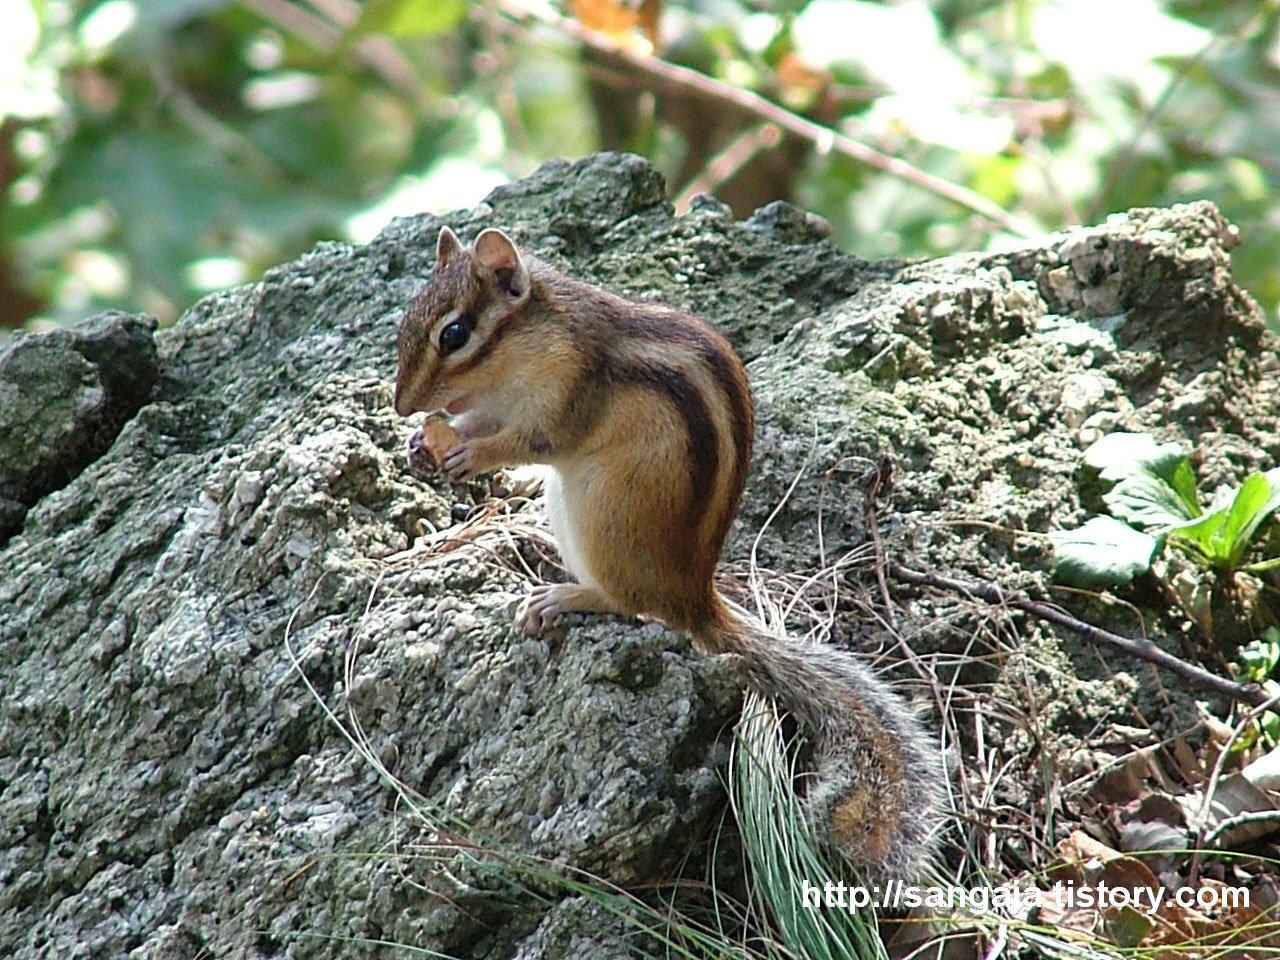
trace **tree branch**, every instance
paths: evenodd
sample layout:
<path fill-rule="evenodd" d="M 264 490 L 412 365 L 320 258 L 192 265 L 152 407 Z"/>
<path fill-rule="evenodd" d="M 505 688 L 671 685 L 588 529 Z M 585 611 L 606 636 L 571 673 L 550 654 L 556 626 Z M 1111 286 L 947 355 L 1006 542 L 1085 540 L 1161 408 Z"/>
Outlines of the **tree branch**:
<path fill-rule="evenodd" d="M 707 164 L 704 170 L 682 189 L 673 202 L 678 213 L 687 212 L 694 196 L 703 193 L 713 194 L 715 189 L 730 179 L 758 153 L 776 147 L 781 140 L 781 132 L 775 124 L 765 123 L 738 135 Z"/>
<path fill-rule="evenodd" d="M 901 582 L 945 590 L 980 599 L 988 603 L 1021 610 L 1096 642 L 1106 643 L 1131 656 L 1143 659 L 1180 676 L 1194 687 L 1226 696 L 1258 708 L 1272 699 L 1260 686 L 1243 684 L 1218 676 L 1168 653 L 1150 641 L 1127 638 L 1080 620 L 1049 604 L 1006 593 L 994 584 L 983 582 L 969 582 L 940 575 L 915 571 L 891 561 L 887 567 L 890 576 Z"/>
<path fill-rule="evenodd" d="M 530 24 L 546 24 L 591 50 L 622 65 L 660 91 L 685 95 L 697 95 L 733 105 L 761 121 L 773 124 L 813 144 L 820 156 L 832 151 L 898 178 L 966 208 L 1011 233 L 1026 238 L 1043 232 L 973 190 L 950 182 L 788 110 L 758 94 L 659 58 L 634 53 L 605 35 L 584 28 L 573 19 L 547 14 L 536 14 L 512 0 L 486 0 L 476 8 L 507 28 L 531 32 Z"/>

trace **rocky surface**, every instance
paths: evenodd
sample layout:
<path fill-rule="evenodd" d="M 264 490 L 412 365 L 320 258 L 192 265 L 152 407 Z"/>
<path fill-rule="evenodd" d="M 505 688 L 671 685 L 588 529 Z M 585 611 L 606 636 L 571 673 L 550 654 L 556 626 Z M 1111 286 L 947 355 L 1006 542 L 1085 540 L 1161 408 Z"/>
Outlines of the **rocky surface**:
<path fill-rule="evenodd" d="M 46 494 L 63 487 L 82 470 L 108 450 L 122 427 L 149 399 L 158 374 L 153 319 L 107 311 L 78 326 L 37 336 L 14 334 L 0 353 L 0 545 L 21 528 L 26 511 Z"/>
<path fill-rule="evenodd" d="M 31 957 L 349 957 L 388 941 L 465 957 L 623 956 L 626 925 L 561 882 L 585 870 L 634 889 L 703 867 L 725 807 L 721 781 L 739 695 L 735 672 L 662 627 L 587 617 L 550 641 L 519 637 L 511 613 L 547 548 L 532 506 L 476 510 L 488 484 L 457 488 L 407 472 L 403 445 L 413 426 L 390 410 L 396 323 L 431 267 L 436 233 L 446 221 L 465 238 L 499 225 L 543 258 L 616 291 L 695 309 L 727 329 L 749 362 L 760 408 L 757 463 L 726 561 L 739 577 L 759 530 L 785 499 L 757 544 L 760 567 L 799 576 L 863 547 L 866 465 L 890 454 L 897 481 L 879 511 L 883 546 L 906 563 L 1048 594 L 1041 531 L 1077 524 L 1095 501 L 1079 454 L 1101 431 L 1138 428 L 1195 447 L 1203 475 L 1223 483 L 1280 460 L 1276 342 L 1229 276 L 1230 229 L 1208 204 L 1132 214 L 1006 253 L 911 264 L 864 264 L 837 251 L 814 218 L 776 204 L 739 223 L 712 200 L 675 219 L 657 173 L 636 157 L 602 154 L 576 164 L 552 163 L 467 212 L 397 220 L 367 247 L 326 244 L 254 285 L 205 299 L 152 340 L 149 320 L 111 315 L 82 330 L 23 338 L 0 359 L 0 387 L 57 418 L 5 423 L 6 446 L 21 432 L 22 452 L 0 451 L 0 488 L 15 535 L 0 552 L 0 956 Z M 955 697 L 946 721 L 967 761 L 977 712 L 988 713 L 982 748 L 1013 764 L 996 789 L 999 803 L 1044 802 L 1033 786 L 1044 768 L 1096 761 L 1106 726 L 1143 713 L 1154 737 L 1198 722 L 1196 696 L 1174 677 L 1153 694 L 1150 669 L 1023 619 L 994 615 L 963 599 L 892 587 L 898 632 Z M 812 602 L 838 611 L 831 634 L 872 654 L 891 649 L 876 583 L 863 564 L 823 579 Z M 119 363 L 77 347 L 107 330 L 127 332 Z M 1091 610 L 1121 632 L 1139 631 L 1128 607 Z M 19 352 L 81 357 L 66 364 L 17 363 Z M 1147 628 L 1176 622 L 1159 606 L 1144 610 Z M 501 862 L 455 842 L 461 839 L 509 852 Z M 416 793 L 398 793 L 379 766 Z"/>

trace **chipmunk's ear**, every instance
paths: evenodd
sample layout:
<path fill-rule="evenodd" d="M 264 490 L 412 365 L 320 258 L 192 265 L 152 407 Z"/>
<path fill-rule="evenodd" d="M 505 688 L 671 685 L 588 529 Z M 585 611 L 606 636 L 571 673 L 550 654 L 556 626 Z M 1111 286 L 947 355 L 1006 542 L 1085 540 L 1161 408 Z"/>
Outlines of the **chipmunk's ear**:
<path fill-rule="evenodd" d="M 457 236 L 448 226 L 443 226 L 438 237 L 436 254 L 437 260 L 437 267 L 443 267 L 459 253 L 463 252 L 463 247 Z"/>
<path fill-rule="evenodd" d="M 513 299 L 521 299 L 528 295 L 530 284 L 528 271 L 513 241 L 500 230 L 490 228 L 481 232 L 473 245 L 473 255 L 478 264 L 492 272 L 504 294 Z"/>

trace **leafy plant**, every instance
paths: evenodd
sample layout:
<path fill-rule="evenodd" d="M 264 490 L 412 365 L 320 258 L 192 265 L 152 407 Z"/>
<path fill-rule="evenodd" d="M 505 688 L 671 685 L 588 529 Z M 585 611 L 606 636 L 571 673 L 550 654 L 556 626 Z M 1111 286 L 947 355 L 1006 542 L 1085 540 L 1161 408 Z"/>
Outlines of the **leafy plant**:
<path fill-rule="evenodd" d="M 1280 628 L 1271 627 L 1261 637 L 1241 649 L 1240 658 L 1243 665 L 1243 678 L 1248 681 L 1260 684 L 1265 684 L 1273 688 L 1272 693 L 1280 693 L 1280 685 L 1272 678 L 1280 664 Z"/>
<path fill-rule="evenodd" d="M 1237 659 L 1241 666 L 1241 676 L 1244 680 L 1259 684 L 1270 697 L 1280 694 L 1280 683 L 1275 678 L 1280 662 L 1280 627 L 1273 626 L 1267 629 L 1261 637 L 1252 641 L 1241 648 Z M 1280 744 L 1280 712 L 1269 709 L 1256 718 L 1256 735 L 1264 738 L 1268 745 Z M 1234 748 L 1243 752 L 1257 740 L 1255 736 L 1241 738 Z"/>
<path fill-rule="evenodd" d="M 1280 566 L 1280 555 L 1245 563 L 1258 531 L 1280 506 L 1280 468 L 1251 474 L 1240 486 L 1215 498 L 1206 511 L 1201 505 L 1190 459 L 1177 443 L 1158 444 L 1147 434 L 1115 433 L 1098 440 L 1085 453 L 1086 464 L 1099 471 L 1101 479 L 1114 484 L 1102 498 L 1113 516 L 1096 516 L 1078 529 L 1049 534 L 1055 543 L 1054 574 L 1063 581 L 1090 587 L 1125 584 L 1149 570 L 1163 547 L 1172 547 L 1206 569 L 1227 577 L 1239 572 L 1257 574 Z"/>

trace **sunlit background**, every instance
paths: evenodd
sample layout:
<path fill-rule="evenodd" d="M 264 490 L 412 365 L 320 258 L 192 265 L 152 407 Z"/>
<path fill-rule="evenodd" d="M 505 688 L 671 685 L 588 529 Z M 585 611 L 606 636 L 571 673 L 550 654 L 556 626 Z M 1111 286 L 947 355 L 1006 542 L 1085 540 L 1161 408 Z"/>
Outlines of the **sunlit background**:
<path fill-rule="evenodd" d="M 721 195 L 741 215 L 772 199 L 788 199 L 828 218 L 840 246 L 863 257 L 921 256 L 1006 246 L 1024 237 L 1133 207 L 1212 198 L 1243 231 L 1236 276 L 1274 318 L 1280 301 L 1280 2 L 1252 0 L 943 0 L 885 3 L 848 0 L 213 0 L 3 0 L 0 63 L 0 326 L 66 323 L 107 306 L 150 312 L 167 323 L 203 293 L 247 281 L 327 237 L 366 242 L 395 215 L 473 206 L 495 185 L 525 175 L 544 160 L 608 147 L 642 152 L 663 169 L 678 208 L 699 190 Z"/>

